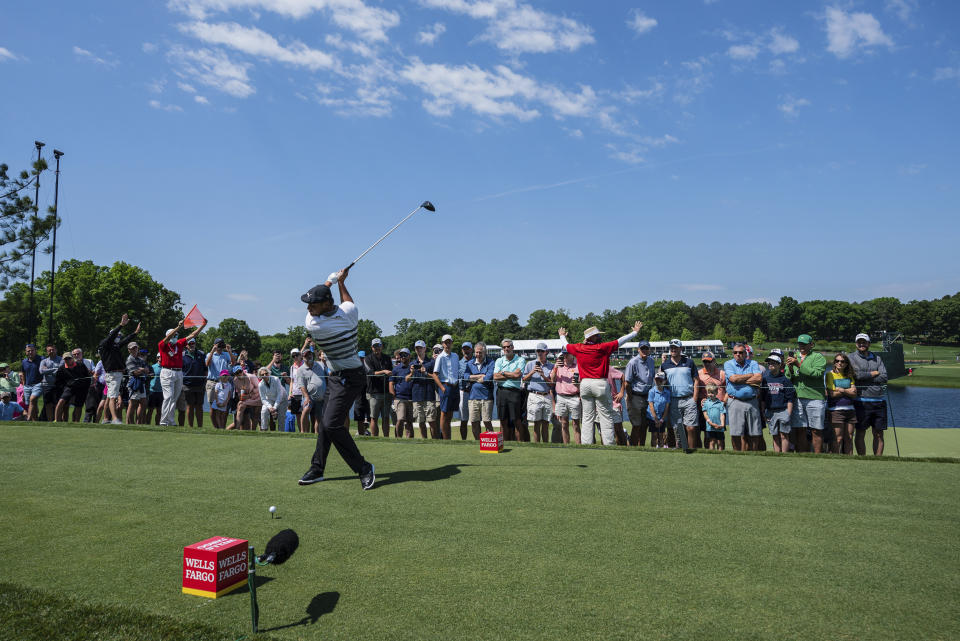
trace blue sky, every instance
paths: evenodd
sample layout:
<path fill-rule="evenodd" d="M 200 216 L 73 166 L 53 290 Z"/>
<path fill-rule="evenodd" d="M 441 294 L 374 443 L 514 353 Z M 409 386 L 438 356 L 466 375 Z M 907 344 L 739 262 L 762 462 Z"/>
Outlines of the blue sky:
<path fill-rule="evenodd" d="M 264 332 L 279 331 L 304 319 L 299 294 L 352 259 L 425 198 L 437 204 L 437 214 L 419 213 L 356 266 L 349 283 L 362 312 L 389 333 L 401 317 L 486 319 L 563 306 L 576 314 L 667 298 L 696 302 L 829 298 L 932 298 L 960 291 L 957 156 L 960 104 L 960 4 L 943 0 L 776 2 L 717 0 L 597 3 L 529 0 L 172 0 L 165 2 L 23 3 L 6 7 L 0 27 L 0 67 L 9 97 L 0 104 L 0 159 L 18 170 L 31 162 L 34 138 L 63 150 L 58 257 L 138 263 L 216 322 L 231 315 Z M 53 203 L 51 175 L 42 183 L 41 202 Z"/>

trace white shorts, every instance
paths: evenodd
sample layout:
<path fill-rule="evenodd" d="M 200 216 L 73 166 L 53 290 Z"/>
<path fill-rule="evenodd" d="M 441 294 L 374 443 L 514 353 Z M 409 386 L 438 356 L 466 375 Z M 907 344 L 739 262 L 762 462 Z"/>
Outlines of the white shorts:
<path fill-rule="evenodd" d="M 119 398 L 121 393 L 120 390 L 124 372 L 104 372 L 104 378 L 106 386 L 106 394 L 107 398 Z"/>
<path fill-rule="evenodd" d="M 573 420 L 579 421 L 581 416 L 581 401 L 579 396 L 565 396 L 557 394 L 556 415 L 561 418 L 568 417 Z"/>
<path fill-rule="evenodd" d="M 550 421 L 552 413 L 552 401 L 550 396 L 536 393 L 530 392 L 528 396 L 527 405 L 527 420 L 532 422 L 541 421 Z"/>

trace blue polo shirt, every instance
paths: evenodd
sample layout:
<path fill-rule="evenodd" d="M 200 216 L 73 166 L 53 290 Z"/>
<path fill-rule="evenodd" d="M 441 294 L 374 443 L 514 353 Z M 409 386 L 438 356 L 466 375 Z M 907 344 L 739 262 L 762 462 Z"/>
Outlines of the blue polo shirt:
<path fill-rule="evenodd" d="M 12 401 L 4 403 L 5 402 L 0 401 L 0 421 L 8 421 L 13 420 L 14 414 L 16 412 L 23 413 L 25 409 L 15 401 Z"/>
<path fill-rule="evenodd" d="M 488 358 L 479 366 L 474 358 L 466 362 L 465 376 L 484 374 L 483 382 L 473 382 L 469 392 L 468 400 L 493 400 L 493 379 L 495 360 Z"/>
<path fill-rule="evenodd" d="M 641 355 L 637 355 L 630 360 L 626 368 L 625 375 L 625 380 L 629 385 L 632 393 L 639 395 L 647 395 L 654 385 L 654 376 L 656 371 L 656 367 L 654 358 L 649 356 L 645 358 Z"/>
<path fill-rule="evenodd" d="M 405 366 L 401 364 L 393 367 L 390 377 L 390 381 L 394 383 L 395 398 L 398 400 L 403 400 L 407 401 L 412 400 L 412 394 L 413 385 L 412 378 L 409 382 L 404 379 L 409 372 L 409 364 Z"/>
<path fill-rule="evenodd" d="M 430 401 L 435 400 L 436 396 L 435 385 L 432 378 L 427 374 L 433 372 L 434 364 L 434 359 L 424 361 L 422 369 L 415 370 L 412 379 L 412 400 L 415 402 Z M 411 365 L 419 361 L 411 360 Z"/>
<path fill-rule="evenodd" d="M 674 363 L 671 357 L 667 357 L 659 369 L 667 375 L 667 383 L 670 388 L 672 398 L 684 398 L 689 397 L 693 394 L 695 382 L 698 377 L 696 366 L 693 359 L 683 354 L 679 363 Z"/>
<path fill-rule="evenodd" d="M 748 400 L 756 397 L 756 389 L 750 385 L 744 384 L 735 384 L 730 381 L 731 375 L 757 374 L 763 372 L 757 362 L 751 359 L 746 359 L 743 366 L 738 365 L 735 359 L 730 359 L 724 363 L 724 371 L 727 377 L 726 388 L 729 396 L 742 400 Z"/>
<path fill-rule="evenodd" d="M 37 354 L 31 359 L 23 359 L 21 364 L 23 373 L 23 382 L 25 386 L 30 387 L 38 384 L 42 381 L 42 377 L 39 371 L 39 366 L 43 359 Z"/>
<path fill-rule="evenodd" d="M 535 373 L 526 384 L 529 391 L 549 393 L 550 387 L 544 378 L 549 378 L 554 365 L 550 362 L 542 363 L 543 377 Z M 528 361 L 524 369 L 524 376 L 533 371 L 538 360 Z"/>
<path fill-rule="evenodd" d="M 215 353 L 211 353 L 210 363 L 207 368 L 207 379 L 209 380 L 218 381 L 221 370 L 226 370 L 229 372 L 231 369 L 231 358 L 230 354 L 223 350 L 220 354 Z"/>
<path fill-rule="evenodd" d="M 446 384 L 457 384 L 460 377 L 460 369 L 459 358 L 457 354 L 452 352 L 449 354 L 442 352 L 434 359 L 434 371 L 442 383 Z"/>
<path fill-rule="evenodd" d="M 667 405 L 671 400 L 671 389 L 665 384 L 661 390 L 655 387 L 648 392 L 648 403 L 653 403 L 653 409 L 656 415 L 650 414 L 650 409 L 648 404 L 647 415 L 652 419 L 664 419 L 664 411 Z"/>

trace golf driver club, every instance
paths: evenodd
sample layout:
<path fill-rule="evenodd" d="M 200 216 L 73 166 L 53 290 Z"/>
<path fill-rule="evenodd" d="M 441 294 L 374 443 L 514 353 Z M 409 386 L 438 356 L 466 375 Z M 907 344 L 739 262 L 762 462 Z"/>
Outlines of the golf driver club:
<path fill-rule="evenodd" d="M 423 201 L 416 209 L 411 212 L 381 237 L 377 241 L 358 256 L 346 269 L 350 269 L 362 258 L 379 244 L 401 225 L 421 209 L 432 212 L 436 212 L 435 207 L 430 201 Z"/>

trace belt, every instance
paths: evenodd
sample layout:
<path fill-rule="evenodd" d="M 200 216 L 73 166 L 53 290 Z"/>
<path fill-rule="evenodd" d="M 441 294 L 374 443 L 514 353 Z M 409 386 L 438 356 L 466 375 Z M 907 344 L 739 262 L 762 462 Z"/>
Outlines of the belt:
<path fill-rule="evenodd" d="M 578 394 L 566 394 L 558 393 L 559 396 L 568 397 L 577 397 L 580 395 Z"/>
<path fill-rule="evenodd" d="M 182 371 L 182 368 L 176 368 L 166 367 L 162 367 L 162 369 L 165 369 L 173 371 Z"/>
<path fill-rule="evenodd" d="M 351 368 L 338 371 L 330 371 L 327 376 L 334 377 L 338 377 L 346 374 L 363 370 L 362 366 L 355 368 Z"/>
<path fill-rule="evenodd" d="M 550 392 L 545 392 L 533 390 L 528 390 L 529 392 L 530 393 L 544 396 L 548 396 Z"/>

